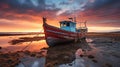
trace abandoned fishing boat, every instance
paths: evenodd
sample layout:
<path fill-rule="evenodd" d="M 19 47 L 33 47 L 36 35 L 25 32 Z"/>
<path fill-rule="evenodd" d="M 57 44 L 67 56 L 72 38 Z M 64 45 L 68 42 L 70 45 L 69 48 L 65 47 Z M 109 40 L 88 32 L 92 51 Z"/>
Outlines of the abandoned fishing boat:
<path fill-rule="evenodd" d="M 45 22 L 47 21 L 46 18 L 43 18 L 43 25 L 45 36 L 46 41 L 49 46 L 53 46 L 58 45 L 64 43 L 76 42 L 83 38 L 87 37 L 86 36 L 87 31 L 86 22 L 84 22 L 84 27 L 79 27 L 77 30 L 76 26 L 76 22 L 77 24 L 76 19 L 70 18 L 68 18 L 70 19 L 66 21 L 65 19 L 65 21 L 61 21 L 59 22 L 60 24 L 60 28 L 53 26 L 50 25 Z"/>

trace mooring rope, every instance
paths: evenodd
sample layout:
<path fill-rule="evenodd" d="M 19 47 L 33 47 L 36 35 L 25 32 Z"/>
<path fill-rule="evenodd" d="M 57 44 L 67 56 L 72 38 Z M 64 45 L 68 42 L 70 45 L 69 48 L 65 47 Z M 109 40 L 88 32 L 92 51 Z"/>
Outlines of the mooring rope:
<path fill-rule="evenodd" d="M 30 43 L 27 43 L 29 44 L 25 46 L 21 51 L 23 51 L 28 47 L 30 46 L 33 41 L 30 41 Z M 35 35 L 37 36 L 33 36 L 36 37 L 40 34 Z M 42 30 L 39 32 L 42 32 L 43 28 Z"/>
<path fill-rule="evenodd" d="M 32 40 L 29 44 L 24 47 L 21 51 L 23 51 L 28 47 L 30 46 L 33 41 Z"/>

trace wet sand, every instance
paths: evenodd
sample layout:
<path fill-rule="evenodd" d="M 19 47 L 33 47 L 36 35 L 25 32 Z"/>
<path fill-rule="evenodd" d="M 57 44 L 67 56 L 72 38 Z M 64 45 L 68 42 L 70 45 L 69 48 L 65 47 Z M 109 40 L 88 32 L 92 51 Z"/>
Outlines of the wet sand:
<path fill-rule="evenodd" d="M 46 58 L 46 67 L 119 67 L 120 65 L 120 51 L 119 53 L 120 49 L 120 34 L 114 35 L 112 37 L 110 33 L 110 35 L 102 34 L 98 34 L 101 36 L 99 36 L 95 34 L 93 35 L 87 36 L 89 40 L 87 41 L 89 42 L 84 41 L 84 40 L 79 43 L 75 43 L 71 44 L 63 45 L 52 47 L 48 49 L 48 56 Z M 76 57 L 75 53 L 78 49 L 82 49 L 84 53 L 82 57 L 81 56 L 77 57 Z"/>
<path fill-rule="evenodd" d="M 0 55 L 0 67 L 31 67 L 29 66 L 36 67 L 44 67 L 45 63 L 45 58 L 47 53 L 45 52 L 48 52 L 44 49 L 42 49 L 38 52 L 31 52 L 27 50 L 25 51 L 20 51 L 9 53 L 11 52 L 6 53 L 2 53 L 1 51 Z"/>
<path fill-rule="evenodd" d="M 61 64 L 71 63 L 71 62 L 75 60 L 76 57 L 75 56 L 76 51 L 80 48 L 82 48 L 85 52 L 85 50 L 89 51 L 92 50 L 92 49 L 84 39 L 82 40 L 81 41 L 81 42 L 67 44 L 61 45 L 56 46 L 48 48 L 48 53 L 46 54 L 48 54 L 46 58 L 46 67 L 52 67 L 57 66 Z"/>

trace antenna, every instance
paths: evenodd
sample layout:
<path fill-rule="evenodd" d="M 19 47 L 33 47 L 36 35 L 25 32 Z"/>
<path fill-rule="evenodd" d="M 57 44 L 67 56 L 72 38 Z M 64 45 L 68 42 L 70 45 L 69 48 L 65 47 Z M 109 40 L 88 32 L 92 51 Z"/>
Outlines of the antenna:
<path fill-rule="evenodd" d="M 76 22 L 75 10 L 75 5 L 73 5 L 73 17 L 74 15 L 73 19 L 75 20 L 72 21 Z"/>
<path fill-rule="evenodd" d="M 76 22 L 76 17 L 74 17 L 74 22 Z"/>

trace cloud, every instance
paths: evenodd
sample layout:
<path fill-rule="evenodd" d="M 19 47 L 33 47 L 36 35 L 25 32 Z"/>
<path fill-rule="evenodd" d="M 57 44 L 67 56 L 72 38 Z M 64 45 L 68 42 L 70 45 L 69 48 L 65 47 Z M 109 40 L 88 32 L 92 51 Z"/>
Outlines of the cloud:
<path fill-rule="evenodd" d="M 34 21 L 39 20 L 34 18 L 35 17 L 39 17 L 48 16 L 49 18 L 54 17 L 55 17 L 56 13 L 56 12 L 60 10 L 58 7 L 57 9 L 55 4 L 46 4 L 46 0 L 10 0 L 12 1 L 8 0 L 1 0 L 0 3 L 0 18 L 4 18 L 13 20 L 16 19 L 26 20 L 30 21 Z M 50 14 L 52 15 L 49 15 Z"/>
<path fill-rule="evenodd" d="M 93 3 L 88 3 L 85 8 L 94 9 L 94 10 L 98 9 L 111 7 L 112 8 L 119 8 L 116 6 L 119 6 L 120 7 L 119 3 L 120 5 L 120 1 L 118 0 L 117 1 L 111 0 L 94 0 Z M 91 2 L 91 1 L 90 0 L 90 2 Z"/>
<path fill-rule="evenodd" d="M 120 2 L 119 0 L 118 1 L 110 0 L 95 0 L 93 3 L 89 3 L 88 1 L 88 3 L 84 8 L 86 9 L 80 13 L 82 13 L 82 15 L 89 17 L 97 18 L 98 20 L 109 19 L 116 19 L 117 20 L 120 16 L 119 11 L 120 13 L 119 7 L 120 9 L 120 4 L 119 6 Z"/>
<path fill-rule="evenodd" d="M 61 2 L 60 1 L 59 5 L 69 5 L 71 3 L 67 2 L 63 2 L 65 1 Z"/>
<path fill-rule="evenodd" d="M 42 20 L 41 18 L 45 16 L 46 17 L 50 20 L 47 21 L 51 21 L 48 23 L 58 24 L 56 23 L 60 20 L 67 19 L 65 18 L 70 17 L 76 14 L 78 22 L 79 21 L 88 20 L 88 26 L 95 26 L 93 25 L 102 26 L 112 26 L 116 27 L 120 26 L 120 21 L 119 19 L 120 15 L 119 11 L 120 13 L 119 7 L 120 9 L 120 0 L 88 0 L 1 0 L 0 3 L 0 20 L 3 19 L 5 19 L 10 21 L 19 20 L 26 21 L 31 24 L 32 23 L 38 23 L 42 24 Z M 0 25 L 6 26 L 10 25 L 14 25 L 14 23 L 8 22 L 7 23 L 0 21 Z M 24 21 L 23 23 L 25 23 Z"/>
<path fill-rule="evenodd" d="M 5 11 L 13 10 L 14 12 L 21 13 L 26 13 L 27 10 L 32 10 L 38 13 L 39 12 L 44 11 L 46 6 L 45 1 L 46 0 L 10 0 L 12 1 L 8 0 L 1 0 L 0 5 L 1 7 L 0 10 Z M 6 8 L 3 7 L 5 6 L 1 6 L 1 3 L 3 5 L 7 5 L 10 7 L 6 9 Z"/>
<path fill-rule="evenodd" d="M 30 1 L 34 4 L 33 5 L 37 7 L 38 6 L 39 6 L 38 0 L 32 0 Z"/>
<path fill-rule="evenodd" d="M 88 0 L 67 0 L 65 1 L 61 1 L 59 4 L 58 8 L 60 8 L 60 9 L 56 15 L 60 15 L 64 13 L 75 13 L 73 12 L 80 10 L 78 11 L 82 11 L 86 8 L 82 8 L 86 5 L 87 5 Z"/>

